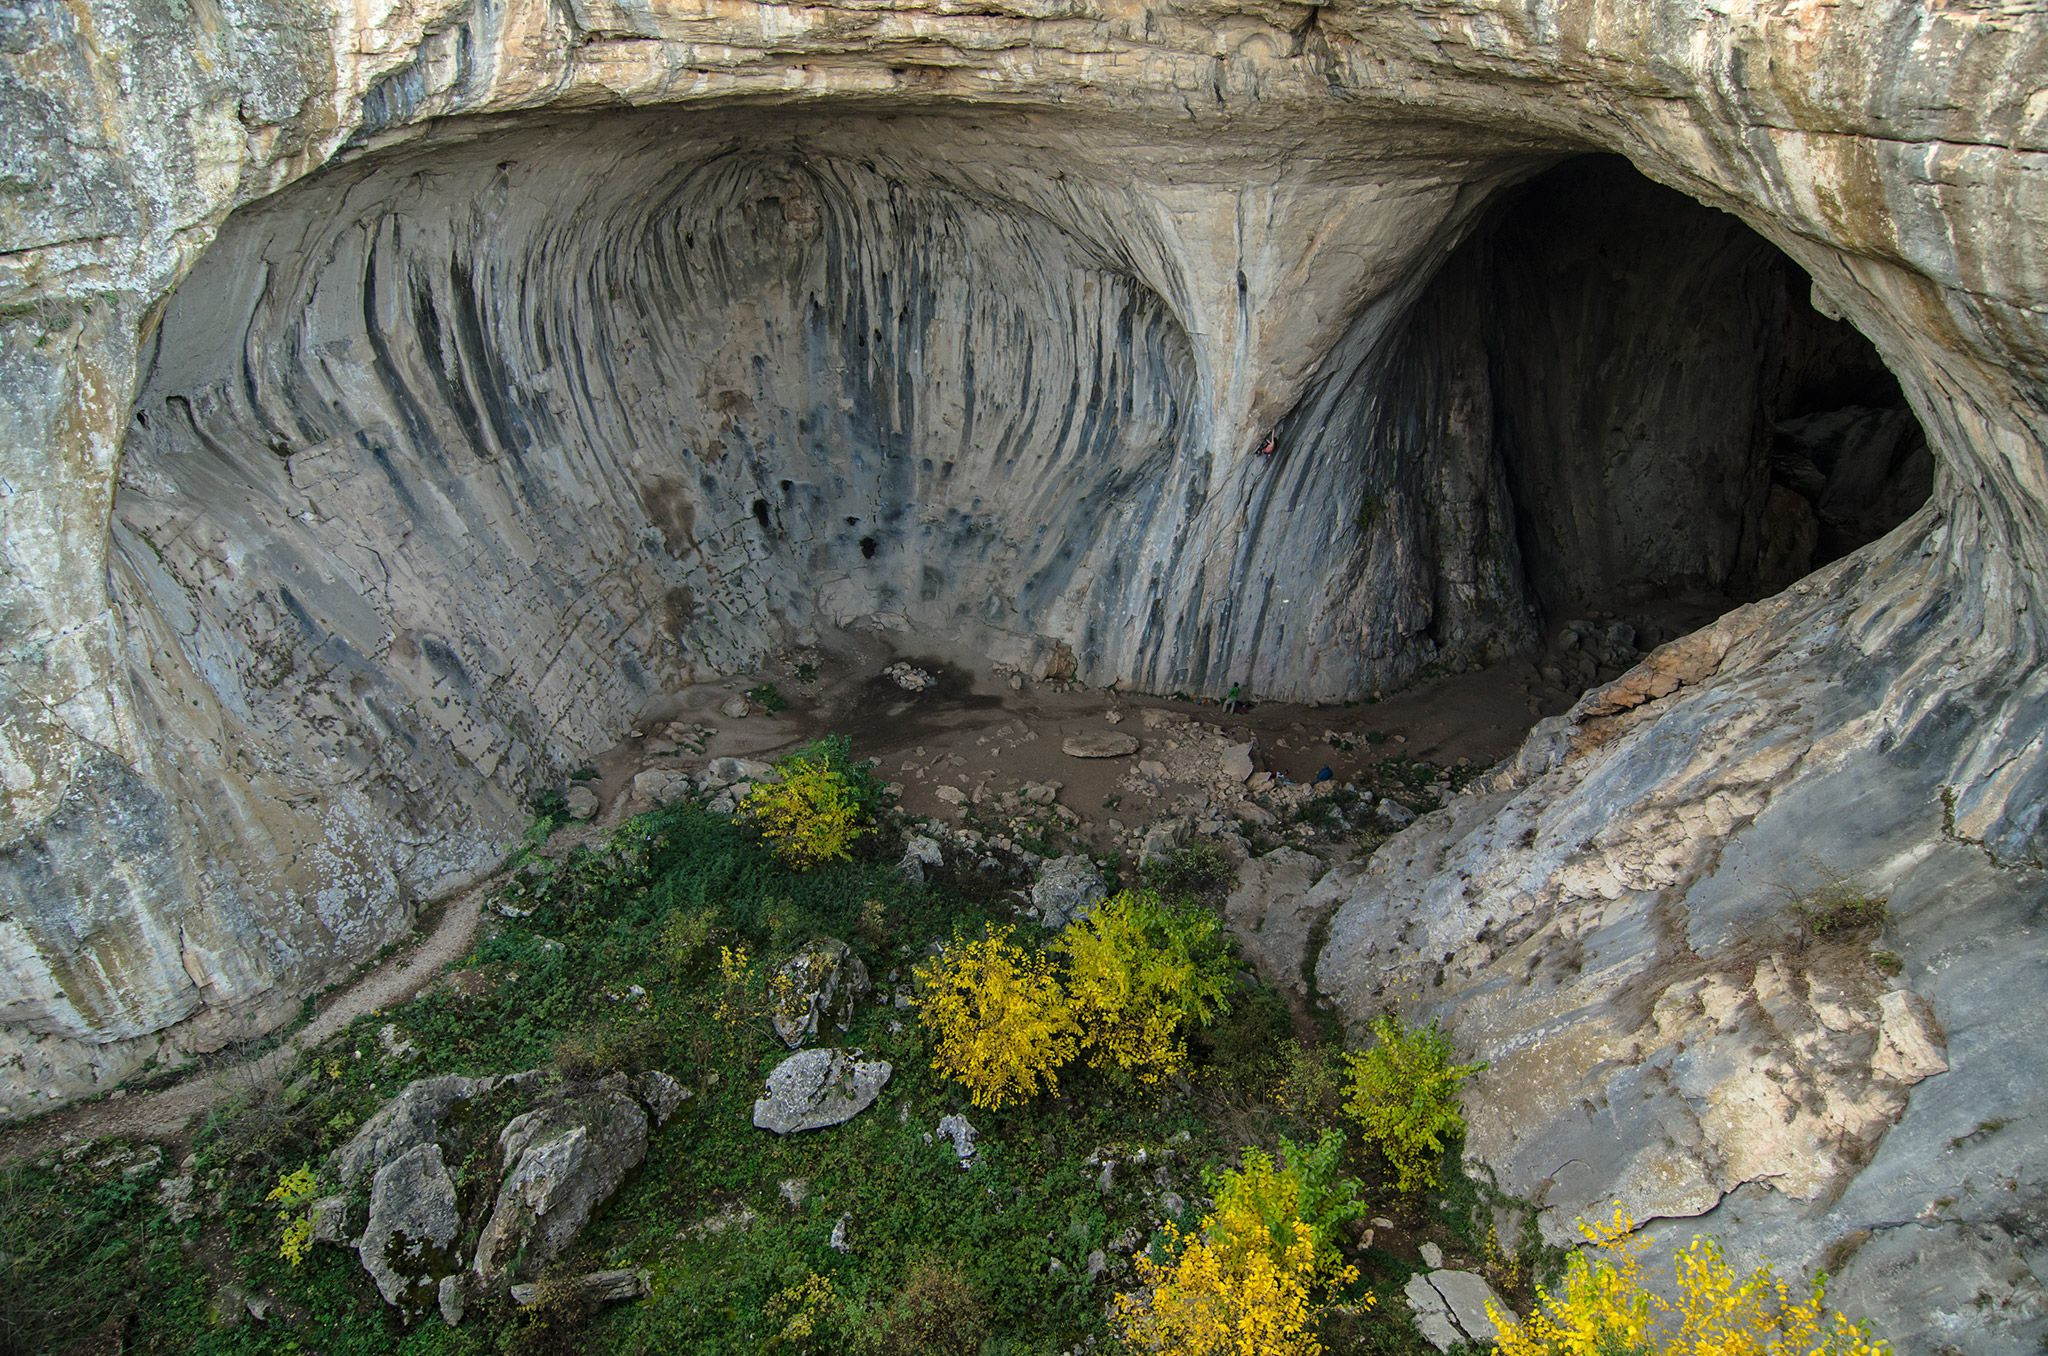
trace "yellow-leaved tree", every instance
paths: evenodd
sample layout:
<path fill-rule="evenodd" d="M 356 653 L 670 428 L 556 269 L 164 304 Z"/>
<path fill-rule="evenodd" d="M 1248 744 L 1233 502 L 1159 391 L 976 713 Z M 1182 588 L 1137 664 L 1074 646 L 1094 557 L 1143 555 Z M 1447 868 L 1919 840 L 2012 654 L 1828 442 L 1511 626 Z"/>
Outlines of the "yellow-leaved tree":
<path fill-rule="evenodd" d="M 805 871 L 832 861 L 850 859 L 850 846 L 869 830 L 860 781 L 847 770 L 844 740 L 822 740 L 777 761 L 780 781 L 756 785 L 741 802 L 739 811 L 756 825 L 778 858 L 791 869 Z"/>
<path fill-rule="evenodd" d="M 1167 905 L 1151 891 L 1122 891 L 1064 929 L 1054 945 L 1067 959 L 1067 992 L 1080 1029 L 1082 1051 L 1092 1066 L 1144 1083 L 1153 1083 L 1179 1070 L 1186 1062 L 1185 1030 L 1191 1025 L 1205 1024 L 1227 1010 L 1226 996 L 1232 986 L 1232 964 L 1217 915 L 1195 904 Z"/>
<path fill-rule="evenodd" d="M 932 1068 L 964 1085 L 975 1106 L 994 1109 L 1035 1096 L 1041 1087 L 1056 1091 L 1058 1070 L 1076 1054 L 1076 1023 L 1051 961 L 1010 942 L 1010 927 L 1001 927 L 972 942 L 957 932 L 951 944 L 915 968 L 917 1016 L 933 1040 Z"/>
<path fill-rule="evenodd" d="M 1356 1184 L 1335 1175 L 1343 1139 L 1333 1131 L 1308 1152 L 1283 1141 L 1283 1163 L 1254 1148 L 1243 1151 L 1241 1168 L 1213 1181 L 1215 1205 L 1196 1233 L 1185 1236 L 1169 1224 L 1166 1262 L 1141 1254 L 1134 1260 L 1144 1291 L 1116 1297 L 1115 1320 L 1119 1335 L 1133 1350 L 1167 1356 L 1320 1356 L 1323 1348 L 1315 1332 L 1326 1305 L 1322 1295 L 1357 1278 L 1355 1269 L 1341 1261 L 1334 1226 L 1364 1209 L 1356 1202 Z"/>
<path fill-rule="evenodd" d="M 1489 1315 L 1498 1327 L 1499 1356 L 1573 1356 L 1590 1351 L 1621 1356 L 1885 1356 L 1891 1348 L 1868 1328 L 1826 1308 L 1824 1277 L 1802 1296 L 1775 1276 L 1768 1265 L 1741 1274 L 1727 1261 L 1717 1240 L 1699 1235 L 1674 1259 L 1675 1287 L 1670 1299 L 1646 1287 L 1640 1258 L 1647 1244 L 1620 1205 L 1607 1223 L 1578 1222 L 1590 1246 L 1569 1257 L 1561 1291 L 1538 1290 L 1538 1309 L 1522 1322 L 1489 1302 Z"/>

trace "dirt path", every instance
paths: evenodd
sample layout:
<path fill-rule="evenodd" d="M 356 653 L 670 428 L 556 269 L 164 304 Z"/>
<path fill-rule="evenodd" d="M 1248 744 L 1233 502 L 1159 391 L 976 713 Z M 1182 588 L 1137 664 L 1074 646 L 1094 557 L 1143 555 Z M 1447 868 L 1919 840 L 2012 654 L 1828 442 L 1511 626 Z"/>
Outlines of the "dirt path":
<path fill-rule="evenodd" d="M 331 996 L 310 1021 L 272 1050 L 252 1058 L 195 1073 L 170 1086 L 149 1092 L 119 1092 L 98 1100 L 68 1107 L 18 1128 L 0 1130 L 0 1165 L 63 1146 L 69 1138 L 169 1140 L 179 1136 L 208 1112 L 253 1089 L 274 1086 L 303 1051 L 319 1045 L 361 1015 L 393 1006 L 411 997 L 469 951 L 478 923 L 482 902 L 498 879 L 493 876 L 456 894 L 440 905 L 428 931 L 412 939 L 407 949 L 383 961 Z"/>

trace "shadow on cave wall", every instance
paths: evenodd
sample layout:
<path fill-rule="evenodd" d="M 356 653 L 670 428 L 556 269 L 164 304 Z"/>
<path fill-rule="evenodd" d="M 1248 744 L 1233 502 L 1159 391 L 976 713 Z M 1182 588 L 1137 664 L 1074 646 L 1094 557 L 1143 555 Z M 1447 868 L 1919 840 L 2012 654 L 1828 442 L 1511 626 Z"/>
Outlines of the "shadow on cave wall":
<path fill-rule="evenodd" d="M 1815 309 L 1805 273 L 1740 221 L 1650 182 L 1617 156 L 1585 156 L 1558 165 L 1506 194 L 1430 282 L 1398 338 L 1390 375 L 1413 456 L 1470 459 L 1469 442 L 1485 440 L 1505 477 L 1522 573 L 1546 628 L 1576 617 L 1614 615 L 1635 620 L 1645 643 L 1701 623 L 1737 604 L 1768 595 L 1891 529 L 1930 496 L 1933 466 L 1926 439 L 1892 374 L 1858 330 Z M 1427 403 L 1435 417 L 1416 422 L 1412 410 Z"/>

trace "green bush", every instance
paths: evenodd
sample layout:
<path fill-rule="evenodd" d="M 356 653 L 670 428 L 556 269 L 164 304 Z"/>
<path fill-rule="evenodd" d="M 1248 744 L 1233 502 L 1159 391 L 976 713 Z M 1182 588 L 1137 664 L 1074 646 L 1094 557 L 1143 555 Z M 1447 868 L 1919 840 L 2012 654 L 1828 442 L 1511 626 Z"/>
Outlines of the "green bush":
<path fill-rule="evenodd" d="M 863 1326 L 853 1348 L 861 1356 L 952 1356 L 977 1352 L 990 1333 L 990 1312 L 983 1296 L 957 1263 L 928 1261 L 913 1269 L 902 1289 Z"/>
<path fill-rule="evenodd" d="M 1486 1067 L 1483 1063 L 1455 1064 L 1453 1046 L 1434 1020 L 1427 1027 L 1409 1028 L 1398 1018 L 1387 1014 L 1372 1023 L 1373 1042 L 1367 1049 L 1345 1055 L 1349 1073 L 1343 1110 L 1358 1124 L 1367 1143 L 1378 1150 L 1395 1170 L 1398 1189 L 1405 1194 L 1422 1191 L 1438 1182 L 1446 1143 L 1461 1138 L 1466 1126 L 1456 1093 L 1464 1079 Z"/>
<path fill-rule="evenodd" d="M 1207 1023 L 1227 1009 L 1233 967 L 1219 918 L 1196 904 L 1167 904 L 1150 892 L 1124 891 L 1098 905 L 1088 916 L 1067 926 L 1053 945 L 1067 957 L 1066 991 L 1081 1037 L 1081 1051 L 1093 1067 L 1151 1084 L 1179 1070 L 1186 1062 L 1185 1033 L 1188 1027 Z"/>
<path fill-rule="evenodd" d="M 1215 844 L 1205 841 L 1186 844 L 1169 855 L 1145 864 L 1142 873 L 1147 884 L 1160 895 L 1170 900 L 1195 900 L 1213 904 L 1218 903 L 1227 895 L 1236 878 L 1236 869 Z"/>

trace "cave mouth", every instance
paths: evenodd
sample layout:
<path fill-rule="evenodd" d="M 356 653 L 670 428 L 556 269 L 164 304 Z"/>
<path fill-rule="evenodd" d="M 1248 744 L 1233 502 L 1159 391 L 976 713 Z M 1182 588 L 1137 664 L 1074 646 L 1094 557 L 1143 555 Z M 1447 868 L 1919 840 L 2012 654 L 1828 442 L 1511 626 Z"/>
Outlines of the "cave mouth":
<path fill-rule="evenodd" d="M 1237 450 L 1200 310 L 1116 245 L 1125 186 L 1065 179 L 1065 142 L 1040 164 L 1001 120 L 665 114 L 565 117 L 367 153 L 235 213 L 163 311 L 134 407 L 111 518 L 111 592 L 163 782 L 181 804 L 215 806 L 193 849 L 256 891 L 335 900 L 298 950 L 359 950 L 389 933 L 380 897 L 426 893 L 487 865 L 530 794 L 615 744 L 665 693 L 757 667 L 838 628 L 877 623 L 944 658 L 1150 692 L 1341 702 L 1534 651 L 1548 628 L 1589 619 L 1632 627 L 1602 671 L 1885 530 L 1926 496 L 1926 444 L 1862 336 L 1812 310 L 1803 274 L 1739 222 L 1651 184 L 1614 158 L 1573 160 L 1497 193 L 1449 254 L 1472 209 L 1448 190 L 1391 249 L 1407 270 L 1343 318 L 1263 457 Z M 1417 211 L 1412 193 L 1357 187 L 1388 214 Z M 1524 161 L 1508 156 L 1470 171 L 1497 184 Z"/>
<path fill-rule="evenodd" d="M 1498 458 L 1528 599 L 1547 634 L 1578 619 L 1629 620 L 1641 648 L 1692 629 L 1736 605 L 1770 595 L 1891 530 L 1931 497 L 1933 463 L 1928 441 L 1894 374 L 1855 326 L 1818 310 L 1812 281 L 1789 257 L 1737 219 L 1648 180 L 1618 155 L 1586 155 L 1563 162 L 1504 192 L 1439 271 L 1408 321 L 1406 344 L 1426 363 L 1462 365 L 1450 383 Z"/>

